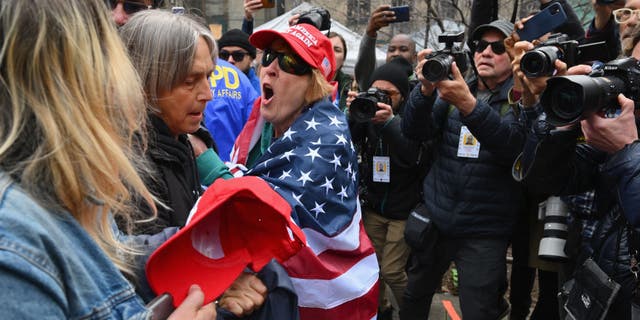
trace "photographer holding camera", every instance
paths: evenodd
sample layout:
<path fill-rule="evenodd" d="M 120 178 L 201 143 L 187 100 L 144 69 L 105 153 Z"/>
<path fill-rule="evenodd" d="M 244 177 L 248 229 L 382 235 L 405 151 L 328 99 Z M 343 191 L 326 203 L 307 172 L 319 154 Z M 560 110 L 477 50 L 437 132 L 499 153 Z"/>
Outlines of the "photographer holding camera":
<path fill-rule="evenodd" d="M 522 211 L 523 197 L 521 186 L 510 177 L 511 166 L 524 141 L 524 131 L 519 125 L 517 113 L 508 102 L 507 94 L 513 85 L 509 58 L 503 40 L 513 32 L 513 24 L 500 19 L 478 27 L 471 35 L 476 44 L 473 59 L 479 78 L 465 82 L 456 63 L 451 62 L 449 78 L 431 83 L 420 71 L 426 62 L 423 58 L 430 50 L 420 52 L 421 61 L 416 68 L 420 83 L 411 93 L 404 112 L 402 130 L 406 136 L 420 140 L 434 140 L 435 160 L 423 183 L 423 203 L 439 234 L 435 244 L 426 248 L 413 250 L 408 269 L 408 282 L 400 315 L 400 319 L 423 319 L 427 317 L 434 292 L 439 287 L 442 276 L 453 259 L 459 272 L 459 288 L 462 316 L 466 319 L 499 319 L 508 312 L 508 305 L 504 298 L 506 287 L 506 252 L 517 214 Z"/>
<path fill-rule="evenodd" d="M 363 203 L 363 220 L 365 229 L 374 246 L 380 267 L 381 284 L 379 294 L 379 319 L 391 319 L 392 310 L 390 303 L 385 298 L 385 288 L 388 284 L 397 302 L 401 303 L 403 293 L 407 283 L 405 268 L 409 253 L 409 248 L 405 242 L 403 235 L 407 218 L 411 210 L 419 202 L 420 178 L 424 170 L 423 163 L 419 161 L 422 154 L 421 144 L 404 136 L 401 131 L 401 112 L 409 92 L 408 74 L 412 72 L 412 66 L 403 58 L 399 57 L 374 70 L 371 77 L 372 82 L 368 91 L 360 93 L 356 99 L 349 101 L 349 125 L 354 143 L 362 160 L 360 167 L 361 189 L 360 196 Z"/>
<path fill-rule="evenodd" d="M 554 77 L 549 80 L 541 96 L 541 104 L 545 112 L 532 124 L 522 156 L 514 166 L 514 178 L 523 181 L 528 188 L 540 194 L 569 196 L 595 189 L 592 206 L 595 213 L 595 228 L 588 237 L 583 237 L 576 261 L 577 268 L 573 273 L 573 282 L 567 282 L 561 293 L 567 302 L 563 308 L 579 319 L 587 312 L 596 318 L 617 319 L 632 319 L 632 307 L 637 309 L 637 280 L 638 242 L 637 229 L 640 225 L 640 179 L 640 145 L 638 141 L 638 97 L 637 76 L 640 72 L 640 66 L 636 56 L 612 61 L 591 72 L 590 76 L 580 75 Z M 587 272 L 595 269 L 609 278 L 605 283 L 616 289 L 607 291 L 602 289 L 588 290 L 582 278 L 594 283 L 594 277 L 584 277 Z M 579 295 L 593 304 L 577 303 L 571 298 Z M 631 36 L 637 48 L 638 33 Z M 592 71 L 588 67 L 581 66 L 584 71 Z"/>

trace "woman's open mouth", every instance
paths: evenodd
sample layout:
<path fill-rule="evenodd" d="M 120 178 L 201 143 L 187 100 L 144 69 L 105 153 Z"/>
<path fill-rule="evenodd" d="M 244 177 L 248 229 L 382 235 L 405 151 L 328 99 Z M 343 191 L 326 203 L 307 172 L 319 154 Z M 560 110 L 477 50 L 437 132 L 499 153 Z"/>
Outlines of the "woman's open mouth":
<path fill-rule="evenodd" d="M 265 83 L 262 87 L 263 96 L 265 100 L 268 100 L 273 97 L 274 93 L 273 90 L 270 85 L 266 84 Z"/>

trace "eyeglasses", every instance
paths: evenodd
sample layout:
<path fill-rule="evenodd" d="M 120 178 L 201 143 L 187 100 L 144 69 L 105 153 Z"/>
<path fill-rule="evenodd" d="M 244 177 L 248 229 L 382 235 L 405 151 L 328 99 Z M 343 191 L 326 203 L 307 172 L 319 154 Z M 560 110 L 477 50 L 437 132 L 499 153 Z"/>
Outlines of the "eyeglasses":
<path fill-rule="evenodd" d="M 272 51 L 271 49 L 266 49 L 263 54 L 261 63 L 263 67 L 268 67 L 277 57 L 279 67 L 285 72 L 292 74 L 299 75 L 303 75 L 307 74 L 311 72 L 311 67 L 298 56 L 297 56 L 292 53 L 285 53 Z"/>
<path fill-rule="evenodd" d="M 621 8 L 613 11 L 614 18 L 617 23 L 622 24 L 628 23 L 633 16 L 634 16 L 635 14 L 636 18 L 640 18 L 640 9 Z"/>
<path fill-rule="evenodd" d="M 143 10 L 150 9 L 150 6 L 147 5 L 143 3 L 138 2 L 134 2 L 119 0 L 106 0 L 105 2 L 110 10 L 114 10 L 116 7 L 118 3 L 122 3 L 123 7 L 123 10 L 128 14 L 133 14 Z"/>
<path fill-rule="evenodd" d="M 484 40 L 476 40 L 475 42 L 476 48 L 475 52 L 479 53 L 483 52 L 488 46 L 491 46 L 491 50 L 496 54 L 499 55 L 505 53 L 506 49 L 504 44 L 502 40 L 493 42 L 488 42 Z"/>
<path fill-rule="evenodd" d="M 247 54 L 249 54 L 248 52 L 244 51 L 236 51 L 230 52 L 225 50 L 221 50 L 219 53 L 219 57 L 224 60 L 228 60 L 230 56 L 233 57 L 234 61 L 239 62 L 237 61 L 242 61 Z"/>
<path fill-rule="evenodd" d="M 396 95 L 400 94 L 400 92 L 396 90 L 389 90 L 377 88 L 378 90 L 379 91 L 390 97 L 392 97 Z"/>

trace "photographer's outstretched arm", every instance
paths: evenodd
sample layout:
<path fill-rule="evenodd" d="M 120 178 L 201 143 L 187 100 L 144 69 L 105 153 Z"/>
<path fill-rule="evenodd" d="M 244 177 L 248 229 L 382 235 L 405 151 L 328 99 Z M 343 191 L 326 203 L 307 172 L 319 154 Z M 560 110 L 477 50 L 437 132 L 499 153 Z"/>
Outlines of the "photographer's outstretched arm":
<path fill-rule="evenodd" d="M 250 35 L 253 33 L 254 25 L 254 19 L 253 15 L 255 12 L 263 7 L 261 0 L 244 0 L 244 17 L 242 23 L 242 31 Z"/>
<path fill-rule="evenodd" d="M 376 59 L 375 48 L 377 37 L 377 31 L 383 27 L 388 26 L 389 22 L 387 19 L 392 19 L 387 17 L 388 12 L 392 14 L 393 12 L 387 10 L 391 7 L 387 5 L 381 5 L 372 12 L 364 35 L 360 44 L 358 55 L 354 69 L 355 78 L 359 86 L 359 91 L 367 91 L 369 84 L 369 80 L 372 73 L 376 66 Z"/>

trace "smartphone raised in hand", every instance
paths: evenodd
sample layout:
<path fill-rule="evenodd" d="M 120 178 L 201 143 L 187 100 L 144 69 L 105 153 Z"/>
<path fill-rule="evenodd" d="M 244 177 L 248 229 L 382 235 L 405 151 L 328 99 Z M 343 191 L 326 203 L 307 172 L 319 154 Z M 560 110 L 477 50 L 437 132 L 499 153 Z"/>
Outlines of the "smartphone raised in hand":
<path fill-rule="evenodd" d="M 262 0 L 263 9 L 264 8 L 274 8 L 275 6 L 275 0 Z"/>
<path fill-rule="evenodd" d="M 520 39 L 520 40 L 531 41 L 539 38 L 545 34 L 552 31 L 556 28 L 565 23 L 567 19 L 567 16 L 563 9 L 561 3 L 555 2 L 536 14 L 528 20 L 523 23 L 524 27 L 521 29 L 516 31 Z"/>
<path fill-rule="evenodd" d="M 390 11 L 394 11 L 395 15 L 395 20 L 390 23 L 395 23 L 409 21 L 410 19 L 410 7 L 407 5 L 401 5 L 403 6 L 398 6 L 389 8 Z"/>

